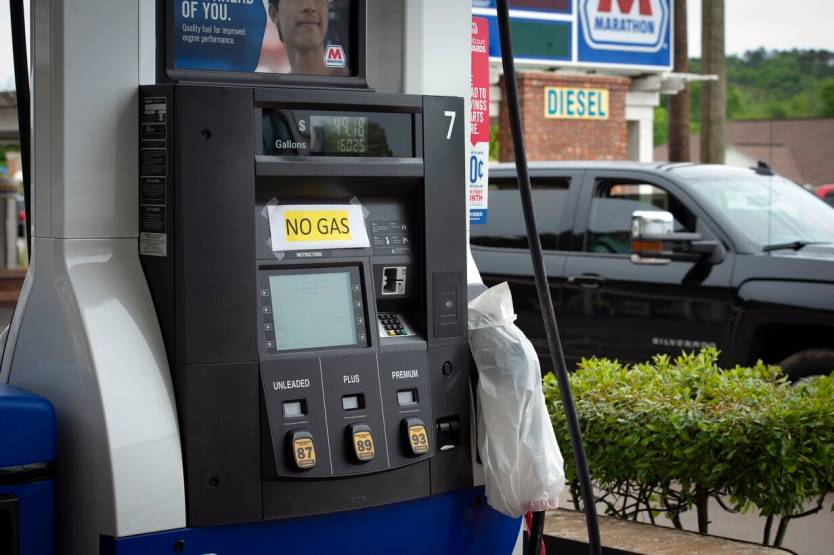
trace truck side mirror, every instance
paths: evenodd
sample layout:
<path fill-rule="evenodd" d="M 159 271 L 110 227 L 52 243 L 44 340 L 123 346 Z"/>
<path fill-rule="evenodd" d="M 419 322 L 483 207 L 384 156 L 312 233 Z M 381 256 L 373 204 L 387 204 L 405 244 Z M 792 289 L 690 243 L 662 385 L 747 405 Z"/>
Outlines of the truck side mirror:
<path fill-rule="evenodd" d="M 703 240 L 699 233 L 674 233 L 674 218 L 670 212 L 662 211 L 635 211 L 632 215 L 631 242 L 631 261 L 636 264 L 667 264 L 672 261 L 699 262 L 718 263 L 723 257 L 723 249 L 718 241 L 710 240 Z"/>

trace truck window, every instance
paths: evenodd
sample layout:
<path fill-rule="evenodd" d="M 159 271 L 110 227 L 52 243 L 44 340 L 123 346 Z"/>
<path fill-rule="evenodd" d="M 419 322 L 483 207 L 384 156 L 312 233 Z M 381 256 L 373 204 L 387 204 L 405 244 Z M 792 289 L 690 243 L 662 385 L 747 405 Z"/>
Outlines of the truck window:
<path fill-rule="evenodd" d="M 527 239 L 518 187 L 515 180 L 497 180 L 490 183 L 488 192 L 489 210 L 486 224 L 471 225 L 470 244 L 480 246 L 525 249 L 529 248 Z M 533 197 L 542 248 L 546 250 L 556 250 L 570 181 L 568 178 L 558 179 L 539 180 L 533 181 Z"/>
<path fill-rule="evenodd" d="M 626 180 L 599 180 L 591 206 L 588 228 L 585 238 L 585 251 L 590 252 L 628 255 L 630 250 L 631 216 L 634 211 L 641 210 L 667 211 L 673 213 L 675 232 L 695 232 L 696 218 L 679 200 L 662 188 L 652 184 Z"/>

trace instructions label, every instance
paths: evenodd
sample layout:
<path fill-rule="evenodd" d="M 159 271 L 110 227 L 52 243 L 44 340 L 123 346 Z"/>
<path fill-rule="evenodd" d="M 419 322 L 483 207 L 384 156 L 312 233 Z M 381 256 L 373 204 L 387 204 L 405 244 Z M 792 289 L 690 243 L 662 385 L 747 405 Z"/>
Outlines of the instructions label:
<path fill-rule="evenodd" d="M 163 97 L 143 97 L 140 101 L 140 213 L 139 217 L 140 231 L 139 239 L 140 255 L 166 257 L 168 253 L 167 248 L 167 173 L 168 169 L 167 158 L 167 99 Z"/>
<path fill-rule="evenodd" d="M 378 255 L 393 255 L 406 254 L 411 252 L 411 244 L 407 224 L 403 221 L 372 221 L 370 224 L 374 253 Z"/>
<path fill-rule="evenodd" d="M 286 251 L 355 248 L 368 248 L 370 245 L 361 205 L 278 205 L 268 207 L 268 214 L 273 251 Z"/>
<path fill-rule="evenodd" d="M 142 232 L 140 235 L 140 255 L 150 256 L 167 257 L 167 234 L 161 233 L 148 233 Z"/>

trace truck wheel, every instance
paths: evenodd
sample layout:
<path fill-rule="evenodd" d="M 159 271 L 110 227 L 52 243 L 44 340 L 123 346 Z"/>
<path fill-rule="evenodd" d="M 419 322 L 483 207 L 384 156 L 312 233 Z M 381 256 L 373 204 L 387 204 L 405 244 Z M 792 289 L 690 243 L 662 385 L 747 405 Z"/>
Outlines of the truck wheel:
<path fill-rule="evenodd" d="M 827 375 L 834 372 L 834 351 L 826 349 L 810 349 L 795 353 L 783 360 L 780 365 L 784 373 L 788 376 L 791 381 L 796 381 L 803 378 L 815 375 Z"/>

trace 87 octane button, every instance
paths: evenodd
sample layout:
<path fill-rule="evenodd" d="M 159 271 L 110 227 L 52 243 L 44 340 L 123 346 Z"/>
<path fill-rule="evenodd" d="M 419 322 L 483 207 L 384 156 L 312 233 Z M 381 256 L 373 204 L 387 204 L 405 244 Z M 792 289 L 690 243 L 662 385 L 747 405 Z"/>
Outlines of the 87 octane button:
<path fill-rule="evenodd" d="M 289 433 L 289 441 L 293 462 L 296 468 L 300 470 L 307 470 L 316 466 L 316 452 L 313 437 L 310 432 L 300 430 Z"/>

